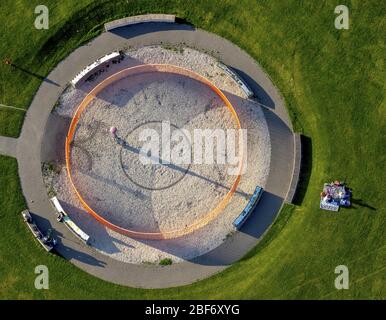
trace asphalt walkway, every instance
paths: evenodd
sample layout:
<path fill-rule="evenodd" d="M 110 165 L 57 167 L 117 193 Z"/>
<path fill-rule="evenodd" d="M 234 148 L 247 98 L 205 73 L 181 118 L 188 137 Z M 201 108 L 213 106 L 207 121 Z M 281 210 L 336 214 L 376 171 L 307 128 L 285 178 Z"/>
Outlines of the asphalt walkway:
<path fill-rule="evenodd" d="M 13 157 L 16 157 L 17 149 L 17 144 L 18 140 L 15 138 L 6 137 L 0 136 L 0 154 Z"/>
<path fill-rule="evenodd" d="M 0 153 L 17 157 L 19 166 L 19 173 L 23 192 L 29 208 L 33 214 L 38 226 L 44 230 L 51 227 L 55 229 L 60 240 L 57 250 L 61 255 L 85 271 L 104 280 L 128 286 L 151 288 L 158 288 L 184 285 L 210 276 L 222 270 L 240 258 L 254 247 L 272 223 L 280 209 L 287 194 L 292 175 L 294 156 L 293 133 L 283 100 L 269 78 L 250 56 L 228 41 L 213 34 L 189 26 L 176 24 L 150 23 L 124 27 L 103 33 L 90 43 L 77 49 L 58 65 L 41 84 L 28 110 L 19 140 L 0 137 Z M 242 230 L 231 237 L 220 246 L 212 251 L 191 261 L 165 267 L 149 265 L 137 265 L 124 263 L 110 258 L 94 250 L 81 242 L 61 223 L 56 222 L 56 217 L 48 199 L 41 172 L 43 136 L 51 134 L 46 128 L 48 118 L 55 103 L 67 84 L 80 70 L 100 57 L 113 51 L 132 46 L 162 44 L 173 44 L 183 43 L 191 47 L 204 50 L 211 53 L 236 70 L 247 82 L 263 104 L 271 137 L 271 168 L 265 192 L 260 203 Z"/>

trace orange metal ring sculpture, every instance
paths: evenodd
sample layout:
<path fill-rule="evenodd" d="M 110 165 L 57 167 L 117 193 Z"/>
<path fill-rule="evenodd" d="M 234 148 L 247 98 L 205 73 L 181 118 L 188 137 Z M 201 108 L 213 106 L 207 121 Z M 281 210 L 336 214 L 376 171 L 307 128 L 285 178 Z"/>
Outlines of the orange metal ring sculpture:
<path fill-rule="evenodd" d="M 240 121 L 232 105 L 220 89 L 219 89 L 208 80 L 202 76 L 184 68 L 165 64 L 148 64 L 146 65 L 141 65 L 124 69 L 107 78 L 97 85 L 84 99 L 78 107 L 72 119 L 66 139 L 65 148 L 65 152 L 67 171 L 69 179 L 75 193 L 79 199 L 86 211 L 101 223 L 112 230 L 133 238 L 155 240 L 176 238 L 192 232 L 204 226 L 214 219 L 222 212 L 229 202 L 235 192 L 240 181 L 243 161 L 243 146 L 240 147 L 241 160 L 239 164 L 238 173 L 229 191 L 216 207 L 205 216 L 192 224 L 181 229 L 173 230 L 162 232 L 142 232 L 126 229 L 116 225 L 108 221 L 102 217 L 90 207 L 82 197 L 74 184 L 71 171 L 70 150 L 71 143 L 73 139 L 80 116 L 84 110 L 88 105 L 96 96 L 100 92 L 109 85 L 125 77 L 141 73 L 154 72 L 162 72 L 183 75 L 201 82 L 206 85 L 220 97 L 231 113 L 236 122 L 238 129 L 241 129 Z"/>

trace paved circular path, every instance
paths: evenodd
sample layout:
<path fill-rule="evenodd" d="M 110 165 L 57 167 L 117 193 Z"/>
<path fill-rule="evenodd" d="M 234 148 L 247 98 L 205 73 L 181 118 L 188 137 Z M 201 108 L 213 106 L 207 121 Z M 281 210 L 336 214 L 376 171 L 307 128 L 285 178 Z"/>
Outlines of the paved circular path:
<path fill-rule="evenodd" d="M 283 100 L 269 78 L 250 56 L 228 41 L 215 35 L 189 26 L 176 24 L 149 23 L 125 27 L 103 33 L 87 45 L 79 48 L 72 53 L 53 70 L 39 88 L 28 110 L 20 138 L 15 140 L 0 137 L 0 152 L 17 156 L 22 189 L 28 205 L 39 227 L 45 230 L 51 227 L 55 229 L 59 242 L 57 250 L 61 255 L 90 274 L 111 282 L 135 287 L 158 288 L 184 285 L 210 276 L 222 270 L 239 259 L 254 246 L 273 222 L 285 199 L 290 185 L 294 163 L 294 138 Z M 268 125 L 271 139 L 271 167 L 265 192 L 258 206 L 242 229 L 214 250 L 191 261 L 175 264 L 168 267 L 127 264 L 110 258 L 84 245 L 62 224 L 57 222 L 42 179 L 41 164 L 51 152 L 51 146 L 58 142 L 55 135 L 49 135 L 50 127 L 46 128 L 52 108 L 68 82 L 84 67 L 107 53 L 123 47 L 168 43 L 176 44 L 183 43 L 191 47 L 211 52 L 226 64 L 234 68 L 247 82 L 265 107 L 264 111 Z"/>

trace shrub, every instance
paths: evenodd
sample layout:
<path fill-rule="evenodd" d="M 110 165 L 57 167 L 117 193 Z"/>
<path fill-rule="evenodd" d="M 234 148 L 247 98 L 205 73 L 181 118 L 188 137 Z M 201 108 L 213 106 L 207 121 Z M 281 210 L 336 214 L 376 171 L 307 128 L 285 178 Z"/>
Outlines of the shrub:
<path fill-rule="evenodd" d="M 171 265 L 173 261 L 171 261 L 173 260 L 169 258 L 165 258 L 161 260 L 160 259 L 159 265 L 165 265 L 163 266 L 170 265 Z"/>

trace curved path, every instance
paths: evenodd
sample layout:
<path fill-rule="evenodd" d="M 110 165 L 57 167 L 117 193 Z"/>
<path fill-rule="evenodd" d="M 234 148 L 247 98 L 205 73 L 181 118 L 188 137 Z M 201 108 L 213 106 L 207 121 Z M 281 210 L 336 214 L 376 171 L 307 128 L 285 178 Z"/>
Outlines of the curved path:
<path fill-rule="evenodd" d="M 110 282 L 137 287 L 158 288 L 188 284 L 210 276 L 222 270 L 240 258 L 248 251 L 253 248 L 264 233 L 272 223 L 286 198 L 291 180 L 294 163 L 294 139 L 289 119 L 282 99 L 269 78 L 250 56 L 228 41 L 210 33 L 185 25 L 157 23 L 149 23 L 120 28 L 102 34 L 87 45 L 77 49 L 56 67 L 42 83 L 28 110 L 19 140 L 0 138 L 0 153 L 17 156 L 22 189 L 28 205 L 39 227 L 45 230 L 50 227 L 54 229 L 60 241 L 57 250 L 61 255 L 87 272 Z M 45 137 L 48 118 L 56 101 L 69 81 L 85 66 L 113 50 L 131 46 L 158 44 L 164 43 L 174 44 L 183 43 L 194 48 L 210 51 L 225 63 L 234 68 L 247 82 L 258 97 L 262 104 L 269 128 L 271 139 L 271 166 L 266 190 L 257 208 L 243 228 L 220 246 L 212 251 L 191 261 L 175 264 L 168 267 L 127 264 L 110 258 L 81 243 L 63 224 L 57 222 L 48 198 L 42 177 L 41 168 L 42 161 L 41 146 Z"/>

